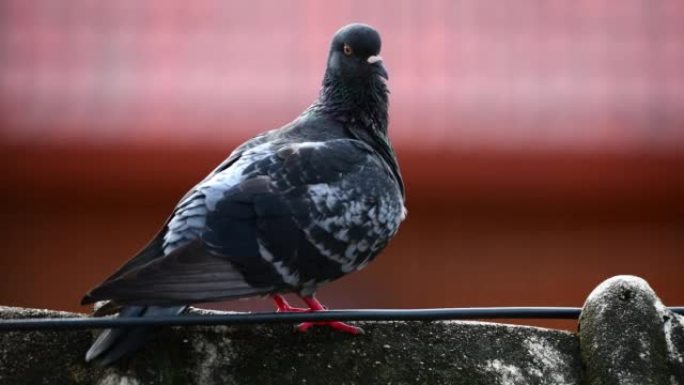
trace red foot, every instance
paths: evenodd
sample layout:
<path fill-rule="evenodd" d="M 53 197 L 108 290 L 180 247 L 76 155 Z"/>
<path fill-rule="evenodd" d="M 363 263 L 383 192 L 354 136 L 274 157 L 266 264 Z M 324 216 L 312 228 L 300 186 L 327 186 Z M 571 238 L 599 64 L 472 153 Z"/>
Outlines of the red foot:
<path fill-rule="evenodd" d="M 278 294 L 272 296 L 277 308 L 275 312 L 309 312 L 312 310 L 308 308 L 300 308 L 291 306 L 283 296 Z"/>
<path fill-rule="evenodd" d="M 324 311 L 328 310 L 319 301 L 312 296 L 306 297 L 301 297 L 304 302 L 310 307 L 308 308 L 300 308 L 291 306 L 282 295 L 276 294 L 272 296 L 277 308 L 277 312 L 301 312 Z M 306 332 L 314 326 L 326 326 L 338 331 L 354 335 L 362 334 L 365 332 L 361 328 L 338 321 L 323 321 L 319 322 L 305 322 L 297 325 L 296 330 L 299 332 Z"/>
<path fill-rule="evenodd" d="M 319 322 L 307 322 L 301 323 L 297 325 L 296 330 L 303 333 L 308 331 L 311 327 L 316 326 L 326 326 L 338 331 L 349 334 L 355 335 L 364 334 L 364 332 L 362 328 L 354 326 L 338 321 L 323 321 Z"/>

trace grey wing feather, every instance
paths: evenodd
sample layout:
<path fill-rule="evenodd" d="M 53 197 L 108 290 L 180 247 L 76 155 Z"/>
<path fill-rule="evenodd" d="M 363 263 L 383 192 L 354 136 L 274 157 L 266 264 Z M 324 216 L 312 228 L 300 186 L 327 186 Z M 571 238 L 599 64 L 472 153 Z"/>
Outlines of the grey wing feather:
<path fill-rule="evenodd" d="M 165 250 L 169 242 L 164 238 L 169 236 L 168 229 L 171 221 L 175 215 L 173 215 L 167 219 L 162 228 L 152 239 L 149 243 L 132 258 L 120 267 L 99 286 L 101 286 L 118 279 L 123 275 L 139 268 L 154 260 L 164 257 L 166 253 Z M 209 175 L 207 179 L 219 172 L 226 169 L 238 160 L 245 151 L 267 140 L 267 135 L 260 135 L 245 143 L 233 151 L 228 158 L 224 161 L 213 171 Z M 201 199 L 191 199 L 196 192 L 193 188 L 182 197 L 174 212 L 184 212 L 188 214 L 193 214 L 200 211 L 204 211 L 205 202 Z M 86 304 L 95 302 L 99 299 L 92 296 L 93 289 L 83 297 L 81 304 Z M 182 237 L 172 233 L 171 237 L 174 242 L 182 241 L 187 242 L 195 237 L 179 239 Z M 117 309 L 119 305 L 112 303 L 104 309 L 104 313 L 109 312 L 108 308 Z M 178 226 L 183 223 L 179 222 L 173 225 Z"/>
<path fill-rule="evenodd" d="M 230 168 L 216 173 L 199 184 L 185 197 L 168 223 L 166 232 L 160 241 L 158 236 L 153 243 L 162 249 L 162 255 L 153 258 L 133 260 L 122 270 L 89 294 L 88 301 L 108 299 L 127 304 L 176 304 L 218 300 L 265 294 L 289 288 L 293 289 L 303 282 L 318 282 L 336 278 L 368 260 L 385 243 L 384 239 L 376 240 L 378 247 L 364 246 L 366 237 L 388 238 L 396 229 L 398 222 L 394 220 L 377 234 L 372 232 L 378 225 L 378 218 L 362 218 L 372 212 L 375 197 L 387 195 L 395 214 L 402 203 L 400 191 L 370 147 L 359 141 L 342 139 L 323 142 L 290 143 L 274 151 L 269 143 L 259 148 L 253 147 L 234 160 Z M 361 243 L 361 247 L 349 249 L 350 243 Z"/>
<path fill-rule="evenodd" d="M 96 299 L 108 299 L 127 304 L 153 304 L 160 305 L 183 304 L 241 297 L 268 293 L 273 288 L 267 287 L 253 287 L 246 283 L 243 276 L 225 258 L 211 254 L 202 246 L 201 242 L 197 240 L 149 263 L 128 271 L 115 279 L 104 283 L 91 291 L 90 297 Z"/>
<path fill-rule="evenodd" d="M 282 285 L 298 287 L 311 282 L 321 282 L 334 279 L 364 264 L 381 249 L 396 231 L 403 206 L 401 191 L 391 174 L 369 146 L 359 141 L 343 139 L 323 142 L 294 143 L 282 147 L 272 156 L 254 163 L 244 171 L 253 173 L 227 195 L 208 218 L 208 228 L 213 232 L 225 234 L 235 227 L 233 222 L 224 220 L 236 212 L 236 206 L 243 204 L 250 208 L 255 219 L 254 236 L 257 240 L 260 258 L 252 258 L 244 262 L 247 266 L 266 259 L 277 272 L 270 278 Z M 220 242 L 228 238 L 218 238 L 212 244 L 220 254 L 230 254 L 235 252 L 234 242 Z M 384 218 L 374 214 L 382 209 L 388 211 L 393 220 L 381 222 Z M 222 221 L 211 221 L 213 217 L 222 218 Z"/>

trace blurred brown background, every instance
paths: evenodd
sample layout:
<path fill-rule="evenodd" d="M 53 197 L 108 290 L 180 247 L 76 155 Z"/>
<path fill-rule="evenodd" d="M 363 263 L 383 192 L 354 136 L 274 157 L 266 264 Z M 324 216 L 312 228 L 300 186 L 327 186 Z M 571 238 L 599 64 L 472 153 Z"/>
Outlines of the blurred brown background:
<path fill-rule="evenodd" d="M 236 145 L 258 132 L 284 124 L 303 111 L 317 94 L 332 33 L 347 22 L 362 21 L 376 26 L 384 37 L 383 56 L 390 73 L 391 131 L 407 183 L 409 215 L 394 243 L 367 269 L 326 287 L 319 296 L 331 307 L 431 307 L 521 305 L 580 306 L 591 288 L 614 274 L 637 274 L 648 280 L 667 305 L 684 305 L 684 3 L 676 0 L 543 2 L 539 1 L 405 1 L 289 2 L 165 1 L 67 2 L 6 0 L 0 6 L 0 157 L 3 167 L 0 197 L 0 304 L 87 311 L 78 305 L 81 295 L 125 261 L 155 233 L 182 194 L 221 161 Z M 270 310 L 267 300 L 211 305 L 229 309 Z M 534 324 L 574 328 L 573 322 L 539 321 Z"/>

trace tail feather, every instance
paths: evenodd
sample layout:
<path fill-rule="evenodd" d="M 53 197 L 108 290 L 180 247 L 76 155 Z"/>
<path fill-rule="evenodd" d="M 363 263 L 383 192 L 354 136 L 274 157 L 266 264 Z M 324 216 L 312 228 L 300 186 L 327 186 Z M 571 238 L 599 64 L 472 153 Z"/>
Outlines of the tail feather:
<path fill-rule="evenodd" d="M 133 328 L 124 328 L 108 329 L 102 332 L 97 338 L 86 354 L 85 361 L 92 362 L 99 366 L 106 366 L 136 351 L 143 346 L 146 341 L 155 328 L 151 327 L 137 327 Z M 124 306 L 120 311 L 119 316 L 124 317 L 138 317 L 180 315 L 188 306 L 137 306 Z"/>

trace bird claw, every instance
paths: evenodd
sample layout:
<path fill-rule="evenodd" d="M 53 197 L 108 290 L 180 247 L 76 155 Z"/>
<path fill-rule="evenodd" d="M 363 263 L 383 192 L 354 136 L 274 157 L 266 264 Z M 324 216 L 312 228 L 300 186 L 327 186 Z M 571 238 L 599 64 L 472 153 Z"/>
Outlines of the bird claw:
<path fill-rule="evenodd" d="M 277 308 L 276 312 L 280 313 L 293 312 L 307 312 L 326 311 L 329 309 L 321 304 L 312 296 L 302 298 L 309 308 L 302 308 L 291 306 L 283 296 L 278 294 L 271 295 Z M 334 330 L 353 335 L 365 334 L 364 333 L 363 329 L 338 321 L 320 321 L 316 322 L 304 322 L 296 326 L 295 329 L 298 332 L 305 333 L 314 326 L 327 326 Z"/>
<path fill-rule="evenodd" d="M 364 334 L 364 330 L 362 328 L 354 326 L 338 321 L 324 321 L 320 322 L 305 322 L 301 323 L 295 327 L 296 332 L 305 333 L 314 326 L 325 326 L 329 327 L 334 330 L 348 334 L 357 335 Z"/>
<path fill-rule="evenodd" d="M 290 306 L 289 305 L 287 306 L 281 307 L 276 310 L 277 313 L 300 312 L 311 312 L 311 309 L 306 308 L 302 308 Z"/>
<path fill-rule="evenodd" d="M 298 312 L 310 312 L 313 311 L 309 308 L 303 308 L 291 306 L 285 299 L 282 295 L 273 295 L 272 297 L 277 307 L 276 311 L 277 313 Z"/>

